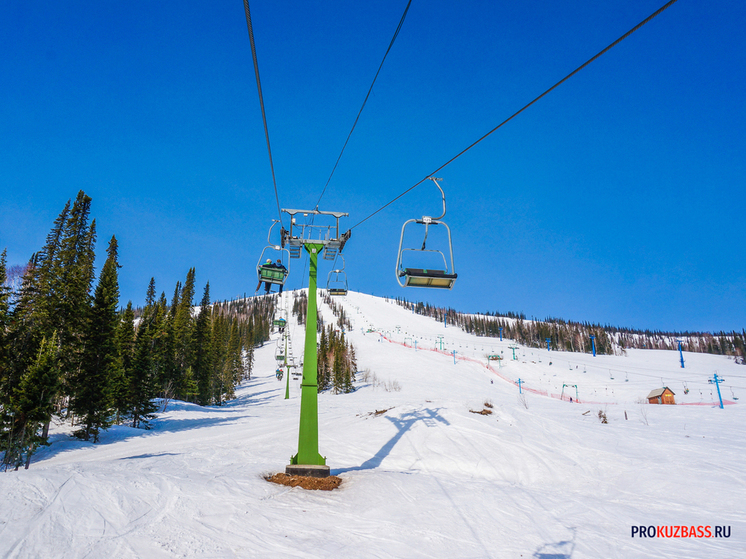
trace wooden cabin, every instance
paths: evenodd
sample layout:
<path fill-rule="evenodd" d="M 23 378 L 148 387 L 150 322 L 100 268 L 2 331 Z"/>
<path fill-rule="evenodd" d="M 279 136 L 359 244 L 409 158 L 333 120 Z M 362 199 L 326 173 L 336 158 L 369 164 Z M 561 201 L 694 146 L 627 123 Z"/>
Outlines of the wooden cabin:
<path fill-rule="evenodd" d="M 675 405 L 674 393 L 669 387 L 664 387 L 651 391 L 647 397 L 649 404 L 664 404 Z"/>

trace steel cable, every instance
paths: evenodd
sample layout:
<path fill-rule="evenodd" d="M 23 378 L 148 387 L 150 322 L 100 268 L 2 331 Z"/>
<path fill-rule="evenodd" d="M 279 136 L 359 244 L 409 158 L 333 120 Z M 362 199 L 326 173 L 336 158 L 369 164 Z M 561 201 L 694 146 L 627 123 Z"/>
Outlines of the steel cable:
<path fill-rule="evenodd" d="M 253 62 L 254 66 L 258 92 L 265 134 L 267 144 L 272 177 L 277 205 L 278 215 L 282 226 L 282 212 L 280 206 L 279 198 L 273 162 L 269 135 L 266 115 L 262 92 L 259 70 L 252 24 L 248 0 L 243 0 L 252 53 Z"/>
<path fill-rule="evenodd" d="M 329 177 L 316 204 L 316 210 L 318 206 L 330 182 L 353 132 L 356 126 L 369 97 L 386 58 L 390 51 L 402 27 L 412 0 L 409 0 L 395 32 L 385 53 L 364 100 L 350 131 L 345 141 L 341 151 L 336 161 Z"/>
<path fill-rule="evenodd" d="M 350 228 L 353 229 L 366 221 L 402 197 L 421 184 L 430 177 L 434 175 L 496 131 L 504 125 L 580 71 L 625 39 L 661 13 L 675 3 L 678 0 L 671 0 L 616 40 L 552 86 L 506 119 L 463 150 L 409 188 Z"/>

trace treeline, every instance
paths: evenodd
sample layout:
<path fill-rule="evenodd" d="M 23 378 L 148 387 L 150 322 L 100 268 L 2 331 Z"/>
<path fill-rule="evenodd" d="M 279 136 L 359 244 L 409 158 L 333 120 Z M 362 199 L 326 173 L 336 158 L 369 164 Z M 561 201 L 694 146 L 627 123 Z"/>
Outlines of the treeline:
<path fill-rule="evenodd" d="M 530 347 L 545 347 L 549 338 L 552 350 L 588 353 L 592 351 L 591 335 L 595 338 L 596 353 L 601 354 L 623 354 L 627 348 L 677 350 L 680 339 L 684 351 L 732 356 L 738 363 L 746 363 L 746 331 L 710 333 L 704 332 L 666 332 L 617 327 L 586 322 L 578 322 L 549 317 L 543 320 L 533 319 L 527 320 L 523 313 L 510 313 L 464 314 L 449 308 L 436 307 L 420 302 L 414 303 L 398 297 L 393 299 L 398 304 L 419 314 L 431 317 L 438 321 L 458 326 L 468 333 L 488 337 L 500 337 L 500 328 L 504 337 Z"/>
<path fill-rule="evenodd" d="M 355 374 L 357 370 L 357 365 L 354 348 L 345 338 L 343 331 L 345 327 L 351 330 L 351 324 L 342 307 L 337 305 L 327 293 L 322 299 L 331 309 L 336 318 L 337 330 L 333 324 L 325 325 L 322 315 L 317 308 L 317 330 L 320 334 L 317 351 L 317 382 L 319 392 L 329 390 L 337 394 L 342 393 L 349 393 L 354 391 Z M 295 292 L 292 314 L 296 316 L 299 324 L 306 323 L 308 300 L 304 291 Z"/>
<path fill-rule="evenodd" d="M 115 236 L 108 243 L 106 259 L 94 290 L 96 221 L 89 221 L 91 198 L 80 191 L 72 204 L 68 201 L 47 236 L 45 246 L 31 257 L 20 282 L 8 282 L 5 250 L 0 257 L 0 451 L 4 451 L 2 463 L 5 468 L 28 464 L 37 446 L 46 443 L 50 421 L 54 413 L 78 426 L 76 436 L 97 442 L 102 431 L 117 422 L 145 428 L 155 414 L 155 396 L 174 397 L 203 404 L 219 403 L 232 396 L 235 385 L 251 373 L 253 342 L 268 339 L 274 298 L 263 298 L 250 302 L 210 305 L 208 282 L 198 314 L 194 314 L 194 269 L 190 270 L 183 286 L 178 282 L 170 305 L 163 293 L 156 299 L 155 281 L 150 280 L 145 308 L 134 310 L 130 302 L 125 309 L 119 308 L 118 245 Z"/>
<path fill-rule="evenodd" d="M 353 385 L 357 368 L 354 347 L 346 341 L 344 334 L 336 330 L 332 324 L 326 328 L 322 328 L 317 355 L 317 379 L 319 391 L 331 390 L 335 393 L 349 393 L 354 391 Z"/>
<path fill-rule="evenodd" d="M 321 335 L 317 355 L 317 374 L 319 391 L 330 390 L 337 394 L 353 392 L 357 365 L 354 347 L 345 339 L 344 328 L 351 329 L 351 324 L 342 306 L 337 304 L 327 292 L 322 299 L 328 305 L 337 319 L 337 329 L 331 324 L 325 328 L 322 319 L 320 327 Z"/>
<path fill-rule="evenodd" d="M 351 330 L 352 326 L 351 322 L 347 316 L 343 307 L 336 302 L 333 297 L 326 292 L 323 297 L 323 302 L 328 305 L 337 319 L 336 322 L 337 326 L 342 330 Z"/>
<path fill-rule="evenodd" d="M 292 315 L 297 316 L 297 321 L 299 325 L 305 324 L 305 321 L 307 313 L 308 300 L 305 291 L 295 291 L 294 296 L 293 305 L 291 311 Z"/>

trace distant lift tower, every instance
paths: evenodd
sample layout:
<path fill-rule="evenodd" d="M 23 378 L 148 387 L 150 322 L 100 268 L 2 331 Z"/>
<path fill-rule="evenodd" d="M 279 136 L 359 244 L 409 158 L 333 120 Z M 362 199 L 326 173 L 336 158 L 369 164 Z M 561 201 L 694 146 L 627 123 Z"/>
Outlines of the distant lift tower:
<path fill-rule="evenodd" d="M 298 451 L 291 459 L 291 463 L 286 468 L 286 474 L 319 477 L 328 477 L 331 469 L 326 464 L 326 459 L 318 451 L 317 320 L 317 271 L 318 255 L 322 254 L 324 260 L 333 261 L 342 251 L 346 242 L 350 237 L 350 231 L 339 234 L 339 219 L 349 215 L 346 213 L 309 210 L 281 209 L 291 216 L 289 230 L 282 229 L 282 248 L 287 246 L 291 258 L 300 258 L 303 248 L 309 255 L 309 284 L 302 380 Z M 304 217 L 313 216 L 329 216 L 335 218 L 335 225 L 299 224 L 295 218 L 299 213 Z"/>
<path fill-rule="evenodd" d="M 683 357 L 682 344 L 682 340 L 676 340 L 678 344 L 678 349 L 680 353 L 680 360 L 681 368 L 685 368 L 684 358 Z"/>

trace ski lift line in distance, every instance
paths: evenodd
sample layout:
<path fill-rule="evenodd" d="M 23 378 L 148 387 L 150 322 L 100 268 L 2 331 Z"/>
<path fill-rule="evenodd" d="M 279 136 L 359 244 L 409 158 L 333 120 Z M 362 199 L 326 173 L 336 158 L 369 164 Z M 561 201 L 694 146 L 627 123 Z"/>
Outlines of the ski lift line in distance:
<path fill-rule="evenodd" d="M 443 179 L 429 177 L 441 193 L 443 208 L 443 213 L 439 217 L 424 216 L 420 219 L 410 219 L 405 222 L 402 227 L 395 271 L 397 281 L 401 287 L 414 287 L 452 289 L 457 277 L 455 272 L 451 232 L 449 226 L 441 220 L 446 215 L 446 203 L 444 191 L 437 182 Z M 427 253 L 439 254 L 443 260 L 443 269 L 408 268 L 404 266 L 403 258 L 404 252 Z M 427 238 L 430 226 L 439 226 L 444 226 L 447 233 L 450 262 L 450 269 L 445 254 L 440 250 L 426 248 Z M 421 248 L 403 248 L 405 229 L 412 223 L 425 226 L 424 236 Z"/>
<path fill-rule="evenodd" d="M 284 285 L 289 274 L 289 265 L 290 251 L 282 246 L 271 244 L 271 237 L 272 229 L 280 220 L 273 220 L 273 224 L 270 227 L 268 234 L 268 244 L 261 252 L 257 265 L 258 281 L 271 284 Z M 273 251 L 275 254 L 279 254 L 282 267 L 278 267 L 272 258 L 266 258 L 266 254 L 267 250 Z M 286 267 L 282 257 L 287 254 L 287 260 L 288 264 Z"/>

